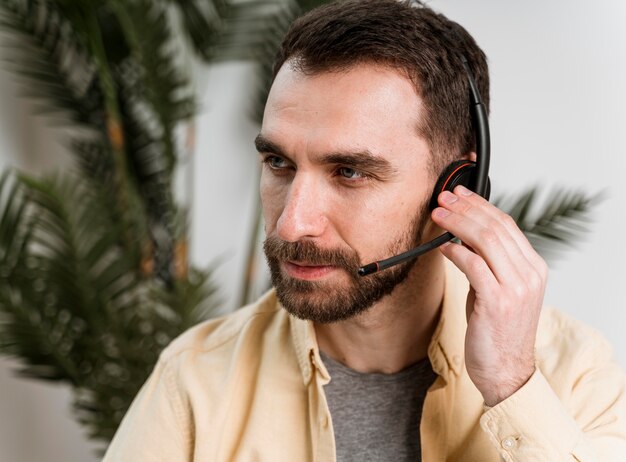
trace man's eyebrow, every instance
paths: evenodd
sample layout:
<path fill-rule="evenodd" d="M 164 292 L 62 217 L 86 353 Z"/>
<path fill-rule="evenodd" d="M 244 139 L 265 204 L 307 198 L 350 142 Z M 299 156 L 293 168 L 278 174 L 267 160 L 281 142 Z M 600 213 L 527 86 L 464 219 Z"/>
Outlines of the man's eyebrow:
<path fill-rule="evenodd" d="M 285 153 L 283 151 L 279 146 L 263 136 L 262 134 L 258 134 L 255 139 L 254 142 L 256 149 L 259 153 L 267 153 L 276 154 L 281 156 L 286 157 Z"/>
<path fill-rule="evenodd" d="M 391 176 L 397 173 L 397 169 L 393 167 L 389 161 L 382 157 L 374 154 L 368 150 L 363 151 L 345 152 L 332 153 L 324 155 L 320 158 L 320 162 L 328 164 L 339 164 L 348 167 L 373 173 L 382 176 Z"/>
<path fill-rule="evenodd" d="M 361 151 L 349 151 L 324 154 L 315 161 L 322 164 L 336 164 L 368 172 L 383 177 L 387 177 L 392 176 L 397 173 L 397 169 L 393 167 L 389 161 L 381 156 L 377 155 L 366 149 Z M 275 143 L 265 137 L 260 133 L 255 139 L 255 147 L 259 153 L 269 153 L 278 155 L 289 160 L 289 156 Z"/>

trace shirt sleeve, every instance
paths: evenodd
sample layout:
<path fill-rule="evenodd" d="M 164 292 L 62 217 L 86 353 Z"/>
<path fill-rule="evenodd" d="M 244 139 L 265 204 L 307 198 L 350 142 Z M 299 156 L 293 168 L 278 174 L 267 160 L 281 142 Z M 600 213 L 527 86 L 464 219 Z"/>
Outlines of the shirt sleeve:
<path fill-rule="evenodd" d="M 129 462 L 184 461 L 191 460 L 193 437 L 190 430 L 189 415 L 185 410 L 184 402 L 177 381 L 173 364 L 160 360 L 128 410 L 106 452 L 103 462 Z"/>
<path fill-rule="evenodd" d="M 616 462 L 626 460 L 626 380 L 623 370 L 612 360 L 610 347 L 604 342 L 590 350 L 584 355 L 571 361 L 566 388 L 560 385 L 559 390 L 567 389 L 567 393 L 559 397 L 538 367 L 527 383 L 515 393 L 494 407 L 487 408 L 480 421 L 481 425 L 505 462 L 558 461 L 583 462 Z"/>

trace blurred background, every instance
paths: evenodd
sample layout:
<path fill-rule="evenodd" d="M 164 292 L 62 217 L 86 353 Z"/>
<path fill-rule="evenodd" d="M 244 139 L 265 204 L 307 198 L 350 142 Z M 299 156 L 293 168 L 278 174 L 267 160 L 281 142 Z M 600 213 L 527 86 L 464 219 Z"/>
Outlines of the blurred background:
<path fill-rule="evenodd" d="M 105 199 L 91 196 L 89 185 L 53 179 L 23 185 L 25 197 L 34 199 L 31 215 L 45 205 L 56 221 L 46 218 L 45 225 L 56 229 L 64 216 L 73 213 L 75 196 L 98 204 L 120 191 L 112 166 L 97 163 L 97 146 L 87 134 L 80 156 L 76 156 L 76 132 L 89 131 L 88 124 L 105 128 L 106 149 L 113 153 L 136 149 L 138 160 L 128 170 L 139 186 L 126 199 L 133 216 L 113 215 L 107 223 L 78 207 L 80 220 L 98 229 L 121 229 L 114 237 L 116 248 L 124 248 L 125 223 L 147 239 L 132 245 L 127 267 L 112 266 L 116 252 L 98 254 L 97 264 L 105 268 L 94 279 L 94 287 L 112 295 L 108 302 L 93 298 L 110 317 L 86 318 L 84 327 L 70 307 L 54 313 L 56 322 L 76 327 L 77 335 L 89 331 L 96 343 L 83 345 L 77 338 L 67 347 L 66 358 L 73 358 L 75 345 L 104 352 L 105 360 L 96 355 L 76 357 L 81 369 L 69 380 L 63 378 L 63 343 L 55 367 L 41 367 L 50 351 L 41 352 L 42 337 L 32 328 L 33 312 L 1 320 L 13 330 L 0 332 L 0 344 L 14 355 L 29 358 L 29 365 L 7 356 L 0 356 L 0 452 L 4 461 L 21 462 L 45 460 L 95 461 L 126 405 L 122 394 L 142 381 L 143 374 L 126 378 L 127 388 L 118 390 L 105 379 L 125 375 L 112 369 L 110 358 L 130 356 L 125 351 L 151 349 L 154 355 L 137 359 L 137 368 L 146 373 L 163 344 L 179 331 L 205 317 L 230 312 L 260 292 L 266 283 L 264 265 L 254 244 L 259 238 L 257 190 L 258 160 L 252 142 L 258 131 L 258 102 L 262 95 L 259 65 L 271 49 L 287 18 L 313 3 L 265 2 L 231 9 L 218 2 L 222 22 L 233 27 L 209 44 L 192 34 L 194 14 L 212 17 L 200 0 L 198 12 L 173 0 L 164 21 L 173 16 L 168 48 L 176 65 L 172 68 L 187 80 L 171 97 L 179 102 L 177 115 L 165 117 L 148 94 L 134 95 L 131 77 L 127 89 L 132 104 L 125 106 L 121 97 L 106 98 L 106 89 L 98 94 L 106 109 L 101 119 L 85 116 L 66 124 L 69 102 L 63 116 L 42 108 L 31 81 L 41 69 L 24 73 L 23 60 L 33 46 L 3 25 L 0 37 L 4 59 L 0 73 L 0 170 L 17 169 L 38 179 L 56 171 L 58 177 L 88 171 L 91 181 L 102 185 Z M 571 222 L 573 251 L 557 246 L 557 258 L 552 258 L 546 302 L 597 328 L 613 344 L 618 362 L 626 368 L 626 307 L 621 289 L 626 282 L 626 250 L 619 237 L 626 227 L 626 197 L 622 181 L 626 158 L 623 136 L 626 117 L 626 4 L 618 0 L 564 1 L 431 0 L 428 5 L 466 27 L 488 56 L 491 72 L 492 191 L 523 202 L 529 187 L 540 186 L 534 198 L 539 204 L 552 201 L 557 187 L 580 192 L 560 201 L 561 206 L 591 218 L 590 234 L 574 232 L 578 222 Z M 123 330 L 130 324 L 141 326 L 128 332 L 129 344 L 107 344 L 106 321 Z M 18 181 L 14 174 L 4 178 L 0 196 L 1 210 L 10 210 L 7 198 L 14 197 L 19 211 L 20 194 L 7 194 Z M 149 139 L 138 147 L 118 134 L 140 132 L 128 119 L 143 128 Z M 0 303 L 14 307 L 27 302 L 29 294 L 1 293 Z M 108 241 L 104 232 L 85 253 L 87 261 Z M 107 75 L 98 59 L 88 68 L 104 82 Z M 122 55 L 119 73 L 133 74 L 132 62 Z M 50 255 L 25 256 L 25 269 Z M 69 245 L 53 242 L 51 249 L 63 256 Z M 160 185 L 172 194 L 164 198 L 151 189 Z M 596 202 L 583 200 L 603 191 L 604 199 Z M 41 303 L 57 306 L 46 290 Z M 106 40 L 128 29 L 104 31 Z M 159 138 L 169 129 L 171 149 Z M 14 246 L 0 225 L 0 240 Z M 79 238 L 89 231 L 78 226 L 72 236 Z M 165 160 L 169 151 L 177 156 L 170 166 Z M 154 345 L 141 343 L 140 337 L 156 339 Z M 138 304 L 140 315 L 123 309 Z M 142 29 L 137 26 L 136 41 L 143 42 Z M 88 296 L 76 289 L 71 295 L 83 299 Z M 19 370 L 36 379 L 15 376 Z M 117 297 L 124 289 L 133 296 Z M 6 1 L 7 5 L 34 3 Z M 87 83 L 81 95 L 90 95 Z M 187 108 L 185 97 L 196 104 Z M 113 408 L 113 417 L 102 417 Z"/>

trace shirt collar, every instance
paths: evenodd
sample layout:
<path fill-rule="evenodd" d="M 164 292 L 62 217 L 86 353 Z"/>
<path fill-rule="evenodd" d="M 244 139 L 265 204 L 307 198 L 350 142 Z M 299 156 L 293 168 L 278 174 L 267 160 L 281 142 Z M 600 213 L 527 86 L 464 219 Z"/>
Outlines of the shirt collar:
<path fill-rule="evenodd" d="M 446 260 L 445 269 L 445 282 L 444 297 L 440 317 L 428 349 L 428 355 L 435 372 L 447 381 L 451 370 L 456 376 L 461 373 L 464 361 L 464 340 L 466 328 L 465 309 L 467 295 L 469 286 L 466 277 L 454 265 Z M 318 370 L 325 384 L 329 381 L 330 377 L 321 359 L 315 333 L 313 323 L 289 315 L 292 338 L 303 379 L 304 384 L 308 385 L 313 376 L 314 368 Z"/>

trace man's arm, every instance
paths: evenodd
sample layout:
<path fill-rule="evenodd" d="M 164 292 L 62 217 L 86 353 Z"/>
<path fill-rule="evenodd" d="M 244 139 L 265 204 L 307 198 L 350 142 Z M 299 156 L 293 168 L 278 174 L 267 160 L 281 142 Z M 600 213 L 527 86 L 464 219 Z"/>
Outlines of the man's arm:
<path fill-rule="evenodd" d="M 107 450 L 103 462 L 129 462 L 182 461 L 191 460 L 193 440 L 184 401 L 181 396 L 172 365 L 161 359 L 131 405 Z"/>
<path fill-rule="evenodd" d="M 483 396 L 486 405 L 493 406 L 510 396 L 527 382 L 535 371 L 535 359 L 534 348 L 547 277 L 547 264 L 535 251 L 511 217 L 501 211 L 481 197 L 462 186 L 458 186 L 453 193 L 445 191 L 439 195 L 439 207 L 432 212 L 434 222 L 459 238 L 464 245 L 449 243 L 441 247 L 442 253 L 456 265 L 466 276 L 470 284 L 466 310 L 468 324 L 465 346 L 465 358 L 468 375 Z"/>
<path fill-rule="evenodd" d="M 612 361 L 608 346 L 595 342 L 592 348 L 582 349 L 584 357 L 574 358 L 576 367 L 568 379 L 572 389 L 565 402 L 558 397 L 540 370 L 536 368 L 535 345 L 547 275 L 547 265 L 536 252 L 511 218 L 481 197 L 460 185 L 453 193 L 443 192 L 439 197 L 440 207 L 433 211 L 432 218 L 439 226 L 460 238 L 464 245 L 450 243 L 441 247 L 442 253 L 464 272 L 470 283 L 466 309 L 468 322 L 465 345 L 466 366 L 469 377 L 481 393 L 488 408 L 480 423 L 507 461 L 626 461 L 626 430 L 624 374 Z"/>
<path fill-rule="evenodd" d="M 506 462 L 549 461 L 609 462 L 626 461 L 626 381 L 623 370 L 613 361 L 610 347 L 603 339 L 596 337 L 589 339 L 576 357 L 570 358 L 563 374 L 555 380 L 567 379 L 568 387 L 559 390 L 560 397 L 556 394 L 552 385 L 538 368 L 525 385 L 512 395 L 492 408 L 487 408 L 481 419 L 481 426 Z"/>

